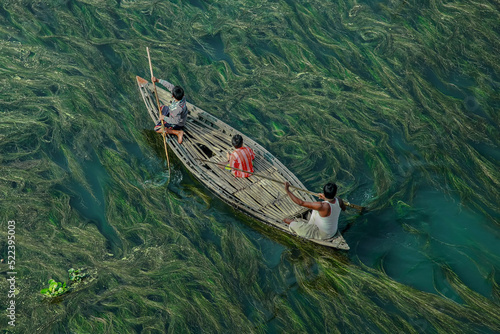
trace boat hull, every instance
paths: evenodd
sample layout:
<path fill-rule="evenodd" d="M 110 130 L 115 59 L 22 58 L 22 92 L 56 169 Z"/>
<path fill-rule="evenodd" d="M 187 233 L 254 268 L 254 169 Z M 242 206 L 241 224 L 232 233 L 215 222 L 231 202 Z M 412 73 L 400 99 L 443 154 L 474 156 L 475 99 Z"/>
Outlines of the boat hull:
<path fill-rule="evenodd" d="M 187 102 L 189 113 L 184 129 L 183 144 L 178 144 L 176 136 L 166 136 L 166 140 L 171 150 L 190 172 L 203 184 L 222 200 L 240 211 L 285 233 L 301 238 L 288 229 L 288 225 L 282 221 L 286 218 L 305 218 L 309 210 L 293 203 L 285 191 L 283 185 L 285 181 L 298 188 L 305 188 L 298 178 L 292 173 L 276 158 L 258 143 L 205 111 Z M 236 178 L 228 171 L 216 164 L 226 162 L 226 153 L 233 150 L 231 139 L 236 134 L 240 134 L 243 138 L 244 145 L 253 149 L 256 155 L 254 162 L 254 173 L 261 174 L 283 183 L 274 182 L 257 176 L 245 178 Z M 149 114 L 155 125 L 159 122 L 159 115 L 153 85 L 143 78 L 136 77 L 139 88 Z M 349 251 L 349 247 L 339 232 L 333 238 L 326 240 L 304 239 L 328 247 Z M 156 86 L 159 99 L 161 104 L 168 105 L 172 98 L 170 92 Z M 305 201 L 314 201 L 313 196 L 296 190 L 296 195 Z M 201 160 L 209 161 L 213 163 L 202 162 Z"/>

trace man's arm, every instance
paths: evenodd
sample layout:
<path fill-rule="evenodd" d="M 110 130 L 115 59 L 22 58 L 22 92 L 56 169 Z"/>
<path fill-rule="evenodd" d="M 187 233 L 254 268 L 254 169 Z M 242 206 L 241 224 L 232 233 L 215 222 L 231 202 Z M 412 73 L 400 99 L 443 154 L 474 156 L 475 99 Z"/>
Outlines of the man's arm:
<path fill-rule="evenodd" d="M 159 83 L 165 87 L 171 92 L 175 86 L 169 82 L 165 80 L 156 78 L 157 77 L 153 77 L 152 80 L 153 82 L 157 82 Z"/>
<path fill-rule="evenodd" d="M 336 198 L 339 200 L 339 204 L 342 211 L 345 211 L 346 210 L 346 206 L 345 204 L 341 198 Z"/>
<path fill-rule="evenodd" d="M 292 200 L 292 201 L 298 205 L 311 209 L 319 211 L 320 213 L 324 211 L 326 209 L 325 208 L 322 202 L 310 202 L 304 201 L 301 199 L 297 197 L 292 193 L 290 192 L 289 188 L 290 184 L 287 182 L 285 182 L 285 189 L 288 195 Z"/>

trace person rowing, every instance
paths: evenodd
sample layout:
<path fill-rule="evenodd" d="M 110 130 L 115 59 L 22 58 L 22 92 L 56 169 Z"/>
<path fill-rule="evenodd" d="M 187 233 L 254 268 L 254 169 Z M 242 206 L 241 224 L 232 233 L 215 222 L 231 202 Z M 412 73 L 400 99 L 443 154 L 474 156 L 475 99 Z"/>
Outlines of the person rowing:
<path fill-rule="evenodd" d="M 294 195 L 289 189 L 290 185 L 289 182 L 285 182 L 285 189 L 287 194 L 291 199 L 295 203 L 306 208 L 313 210 L 309 222 L 301 218 L 293 220 L 287 218 L 283 221 L 289 225 L 289 230 L 298 235 L 310 239 L 318 239 L 322 240 L 331 238 L 337 233 L 339 216 L 341 211 L 346 211 L 346 206 L 342 199 L 335 197 L 337 192 L 337 185 L 334 183 L 328 183 L 323 187 L 323 192 L 317 196 L 324 201 L 318 202 L 310 202 L 304 201 Z"/>
<path fill-rule="evenodd" d="M 188 115 L 188 111 L 184 94 L 184 90 L 180 86 L 176 86 L 165 80 L 154 77 L 152 79 L 153 82 L 158 82 L 168 89 L 172 94 L 173 100 L 169 106 L 164 105 L 160 106 L 161 113 L 160 120 L 156 125 L 154 129 L 157 133 L 162 131 L 162 122 L 165 133 L 172 134 L 177 135 L 178 143 L 181 145 L 184 133 L 183 129 Z"/>

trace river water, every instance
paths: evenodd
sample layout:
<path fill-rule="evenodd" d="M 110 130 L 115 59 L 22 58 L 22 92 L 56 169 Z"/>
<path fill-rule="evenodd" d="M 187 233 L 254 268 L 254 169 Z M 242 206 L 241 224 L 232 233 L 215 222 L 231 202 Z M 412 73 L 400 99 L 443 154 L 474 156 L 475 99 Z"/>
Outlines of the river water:
<path fill-rule="evenodd" d="M 209 1 L 55 0 L 41 1 L 3 0 L 0 6 L 0 50 L 1 110 L 0 133 L 1 273 L 8 279 L 8 221 L 16 221 L 16 295 L 8 297 L 9 283 L 1 279 L 0 303 L 5 310 L 15 300 L 15 328 L 4 315 L 0 319 L 0 328 L 13 333 L 495 333 L 500 331 L 500 229 L 500 56 L 500 8 L 497 1 L 468 2 L 452 1 Z M 325 182 L 336 181 L 342 197 L 371 209 L 362 216 L 349 212 L 341 216 L 340 227 L 352 250 L 340 253 L 295 240 L 242 215 L 216 198 L 187 172 L 173 155 L 169 175 L 160 138 L 151 131 L 151 122 L 136 87 L 135 75 L 150 78 L 146 47 L 150 47 L 154 74 L 184 87 L 188 100 L 258 141 L 289 167 L 310 190 L 319 191 Z M 48 280 L 67 281 L 69 268 L 81 268 L 91 273 L 85 283 L 53 300 L 40 295 Z"/>

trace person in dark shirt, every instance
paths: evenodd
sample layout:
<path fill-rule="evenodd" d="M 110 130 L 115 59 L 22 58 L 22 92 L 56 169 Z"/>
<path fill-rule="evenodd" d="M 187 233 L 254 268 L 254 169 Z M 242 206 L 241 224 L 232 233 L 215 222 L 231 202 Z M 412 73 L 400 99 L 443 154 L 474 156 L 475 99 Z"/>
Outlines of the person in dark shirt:
<path fill-rule="evenodd" d="M 178 139 L 178 144 L 182 143 L 184 133 L 183 129 L 187 118 L 188 112 L 184 91 L 180 86 L 176 86 L 165 80 L 153 77 L 151 81 L 159 83 L 168 89 L 172 94 L 173 100 L 169 106 L 164 105 L 160 106 L 161 110 L 160 122 L 155 126 L 154 130 L 157 132 L 161 132 L 162 124 L 166 133 L 176 135 Z"/>

